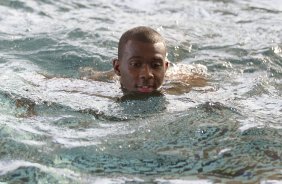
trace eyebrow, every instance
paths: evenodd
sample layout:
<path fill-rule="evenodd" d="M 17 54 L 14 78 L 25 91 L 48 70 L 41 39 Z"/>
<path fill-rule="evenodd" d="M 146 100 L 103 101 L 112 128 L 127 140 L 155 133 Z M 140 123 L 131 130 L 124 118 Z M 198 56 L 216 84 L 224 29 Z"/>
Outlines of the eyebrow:
<path fill-rule="evenodd" d="M 157 60 L 162 60 L 163 62 L 164 58 L 162 57 L 155 57 L 152 59 Z"/>
<path fill-rule="evenodd" d="M 164 61 L 164 58 L 163 57 L 155 56 L 152 58 L 154 61 Z M 133 56 L 131 57 L 127 60 L 138 59 L 143 59 L 143 57 L 141 56 Z"/>
<path fill-rule="evenodd" d="M 133 56 L 131 57 L 127 60 L 136 59 L 142 59 L 144 57 L 140 56 Z"/>

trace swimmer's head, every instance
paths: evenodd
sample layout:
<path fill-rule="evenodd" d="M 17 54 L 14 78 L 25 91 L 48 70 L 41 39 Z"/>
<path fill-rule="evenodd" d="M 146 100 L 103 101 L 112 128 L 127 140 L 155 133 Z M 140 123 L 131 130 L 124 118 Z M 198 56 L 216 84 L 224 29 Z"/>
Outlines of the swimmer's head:
<path fill-rule="evenodd" d="M 133 40 L 142 42 L 147 43 L 163 43 L 163 44 L 166 50 L 166 44 L 164 39 L 158 32 L 153 29 L 149 27 L 141 26 L 139 26 L 131 29 L 122 34 L 122 35 L 119 40 L 118 49 L 118 58 L 121 59 L 123 55 L 125 45 L 129 40 Z"/>
<path fill-rule="evenodd" d="M 120 77 L 120 81 L 123 91 L 127 92 L 150 93 L 156 91 L 162 84 L 164 79 L 165 73 L 168 67 L 168 61 L 166 57 L 167 51 L 165 41 L 164 39 L 158 32 L 151 28 L 143 26 L 139 26 L 141 27 L 136 27 L 125 32 L 121 37 L 119 41 L 118 50 L 118 59 L 113 59 L 113 65 L 115 73 Z"/>

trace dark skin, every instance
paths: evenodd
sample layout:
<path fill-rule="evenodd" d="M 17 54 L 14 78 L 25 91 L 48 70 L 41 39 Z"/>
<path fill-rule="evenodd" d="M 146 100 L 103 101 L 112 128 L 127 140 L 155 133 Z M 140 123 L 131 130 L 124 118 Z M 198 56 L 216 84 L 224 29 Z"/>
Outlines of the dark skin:
<path fill-rule="evenodd" d="M 165 76 L 165 73 L 168 67 L 168 62 L 166 58 L 166 50 L 165 45 L 161 42 L 153 43 L 149 43 L 133 40 L 129 40 L 125 45 L 123 49 L 123 53 L 120 59 L 113 59 L 113 67 L 116 74 L 120 77 L 120 81 L 122 88 L 123 92 L 134 93 L 151 93 L 157 91 L 162 84 Z"/>
<path fill-rule="evenodd" d="M 207 85 L 207 81 L 206 76 L 197 70 L 193 72 L 192 69 L 197 69 L 187 65 L 180 66 L 182 65 L 171 66 L 169 70 L 167 70 L 169 65 L 166 56 L 166 48 L 163 42 L 151 43 L 144 42 L 133 40 L 129 40 L 122 49 L 122 53 L 119 59 L 113 59 L 113 70 L 107 71 L 98 71 L 89 67 L 81 68 L 80 71 L 82 79 L 86 80 L 88 79 L 105 82 L 110 81 L 119 80 L 124 94 L 140 93 L 141 94 L 152 94 L 160 91 L 158 89 L 163 83 L 165 77 L 167 82 L 163 85 L 162 92 L 175 95 L 186 93 L 190 91 L 194 87 L 203 87 Z M 53 78 L 54 76 L 43 75 L 47 78 Z M 185 66 L 189 67 L 185 71 Z M 115 77 L 119 75 L 119 79 Z"/>

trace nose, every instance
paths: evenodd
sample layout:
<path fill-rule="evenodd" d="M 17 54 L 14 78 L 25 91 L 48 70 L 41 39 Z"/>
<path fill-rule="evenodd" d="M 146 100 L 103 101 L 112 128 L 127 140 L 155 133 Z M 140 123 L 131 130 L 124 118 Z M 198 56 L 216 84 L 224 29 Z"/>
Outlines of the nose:
<path fill-rule="evenodd" d="M 146 79 L 145 80 L 153 78 L 153 74 L 151 69 L 150 66 L 146 65 L 144 65 L 141 70 L 140 72 L 140 76 L 138 76 L 142 79 Z"/>

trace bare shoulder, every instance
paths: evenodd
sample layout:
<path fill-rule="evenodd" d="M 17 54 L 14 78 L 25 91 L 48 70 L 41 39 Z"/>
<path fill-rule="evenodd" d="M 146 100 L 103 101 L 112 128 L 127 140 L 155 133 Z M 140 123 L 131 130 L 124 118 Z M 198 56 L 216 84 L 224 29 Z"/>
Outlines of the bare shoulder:
<path fill-rule="evenodd" d="M 186 64 L 174 64 L 167 70 L 166 77 L 169 81 L 178 81 L 186 83 L 193 85 L 197 85 L 197 80 L 199 83 L 198 85 L 202 85 L 201 83 L 204 81 L 206 81 L 208 76 L 207 67 L 203 65 L 199 64 L 194 64 L 190 65 Z"/>
<path fill-rule="evenodd" d="M 90 79 L 88 80 L 105 81 L 112 81 L 116 79 L 116 76 L 113 70 L 105 71 L 100 71 L 93 69 L 95 68 L 88 67 L 84 67 L 79 69 L 80 77 L 81 79 L 85 80 Z"/>
<path fill-rule="evenodd" d="M 166 73 L 166 81 L 163 86 L 164 90 L 169 94 L 181 94 L 186 93 L 191 91 L 193 87 L 205 87 L 207 84 L 208 78 L 208 74 L 207 67 L 203 65 L 199 64 L 191 64 L 193 65 L 185 64 L 172 64 L 168 69 Z"/>

